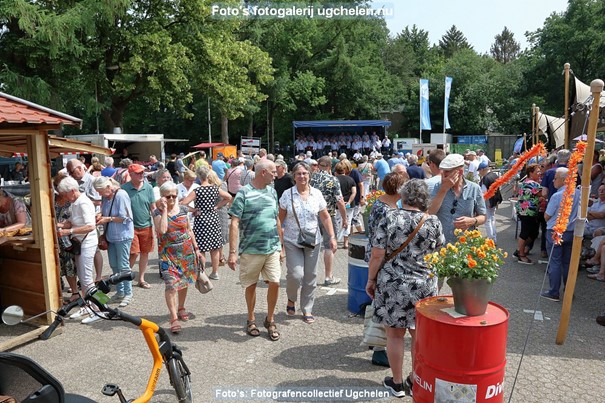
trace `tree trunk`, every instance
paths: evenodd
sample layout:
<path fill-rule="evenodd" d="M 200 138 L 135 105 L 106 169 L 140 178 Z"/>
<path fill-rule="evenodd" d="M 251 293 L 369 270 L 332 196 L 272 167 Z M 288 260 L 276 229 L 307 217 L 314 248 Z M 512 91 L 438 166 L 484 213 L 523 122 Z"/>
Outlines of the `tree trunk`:
<path fill-rule="evenodd" d="M 267 121 L 268 129 L 267 127 L 268 139 L 268 145 L 269 151 L 270 153 L 274 153 L 274 139 L 275 141 L 274 132 L 274 112 L 273 107 L 270 106 L 270 102 L 267 102 L 268 112 L 268 117 Z"/>
<path fill-rule="evenodd" d="M 103 110 L 101 113 L 103 120 L 105 124 L 105 133 L 113 133 L 115 128 L 120 128 L 123 134 L 124 130 L 123 126 L 123 120 L 124 112 L 126 107 L 126 103 L 119 104 L 112 104 L 111 110 Z"/>
<path fill-rule="evenodd" d="M 223 113 L 221 116 L 221 141 L 225 144 L 229 144 L 228 123 L 228 119 Z"/>
<path fill-rule="evenodd" d="M 254 137 L 254 129 L 253 131 L 254 118 L 252 114 L 250 116 L 248 130 L 248 137 Z"/>

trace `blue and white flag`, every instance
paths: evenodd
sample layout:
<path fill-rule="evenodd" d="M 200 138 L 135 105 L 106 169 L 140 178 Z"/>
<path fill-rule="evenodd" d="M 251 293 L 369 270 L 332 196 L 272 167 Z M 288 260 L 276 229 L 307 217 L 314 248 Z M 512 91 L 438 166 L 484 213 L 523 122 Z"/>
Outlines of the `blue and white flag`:
<path fill-rule="evenodd" d="M 429 109 L 429 83 L 428 79 L 420 79 L 420 130 L 431 130 L 430 116 Z"/>
<path fill-rule="evenodd" d="M 449 101 L 452 82 L 454 80 L 450 77 L 445 76 L 445 87 L 444 108 L 444 131 L 451 128 L 449 121 L 448 114 Z"/>

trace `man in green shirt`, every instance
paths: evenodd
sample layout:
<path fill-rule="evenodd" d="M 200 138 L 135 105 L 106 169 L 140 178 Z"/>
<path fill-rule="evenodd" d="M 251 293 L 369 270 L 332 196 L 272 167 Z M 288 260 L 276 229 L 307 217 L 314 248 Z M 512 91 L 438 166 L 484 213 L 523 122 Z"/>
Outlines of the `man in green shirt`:
<path fill-rule="evenodd" d="M 153 240 L 152 217 L 152 213 L 155 209 L 155 201 L 153 189 L 149 183 L 144 180 L 144 176 L 145 168 L 138 164 L 131 164 L 128 169 L 131 180 L 123 185 L 122 189 L 126 191 L 130 197 L 132 209 L 134 228 L 134 238 L 131 245 L 130 256 L 130 266 L 133 267 L 139 255 L 139 275 L 138 286 L 145 289 L 149 289 L 150 285 L 146 282 L 144 278 L 148 262 L 148 255 L 153 249 L 154 244 Z"/>
<path fill-rule="evenodd" d="M 236 267 L 238 253 L 240 257 L 240 282 L 245 291 L 245 296 L 248 313 L 246 329 L 247 334 L 254 337 L 259 336 L 260 332 L 255 322 L 256 285 L 261 274 L 268 285 L 267 301 L 268 311 L 264 324 L 272 341 L 278 340 L 280 336 L 274 321 L 274 312 L 278 297 L 279 285 L 281 274 L 281 263 L 285 255 L 283 247 L 282 229 L 278 216 L 278 203 L 276 191 L 270 185 L 277 174 L 276 167 L 272 161 L 264 159 L 258 162 L 255 167 L 255 176 L 253 180 L 238 191 L 229 210 L 231 217 L 229 237 L 229 254 L 228 265 L 234 271 Z"/>

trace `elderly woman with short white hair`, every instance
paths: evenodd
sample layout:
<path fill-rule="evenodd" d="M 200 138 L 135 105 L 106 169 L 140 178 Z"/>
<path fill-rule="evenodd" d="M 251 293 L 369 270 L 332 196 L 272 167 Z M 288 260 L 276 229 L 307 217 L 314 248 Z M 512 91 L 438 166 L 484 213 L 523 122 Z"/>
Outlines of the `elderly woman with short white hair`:
<path fill-rule="evenodd" d="M 130 198 L 115 179 L 107 177 L 98 177 L 94 183 L 94 188 L 102 196 L 101 216 L 97 221 L 97 225 L 104 225 L 104 232 L 103 236 L 107 242 L 107 250 L 110 267 L 114 273 L 127 272 L 131 270 L 129 261 L 131 244 L 134 237 L 134 225 Z M 120 308 L 130 304 L 133 298 L 132 281 L 123 281 L 116 285 L 116 293 L 110 298 L 110 303 L 119 303 Z"/>
<path fill-rule="evenodd" d="M 62 237 L 67 236 L 72 238 L 72 242 L 76 241 L 81 243 L 81 247 L 80 254 L 75 256 L 76 269 L 82 293 L 86 293 L 88 289 L 94 286 L 94 266 L 93 262 L 98 243 L 98 239 L 96 235 L 96 223 L 95 208 L 92 202 L 85 194 L 80 192 L 78 182 L 72 177 L 65 177 L 57 186 L 57 192 L 71 203 L 71 217 L 65 222 L 57 223 L 58 231 L 58 235 Z M 89 310 L 83 309 L 70 317 L 75 319 L 80 318 L 88 314 L 90 316 L 84 319 L 82 323 L 92 323 L 100 318 Z"/>

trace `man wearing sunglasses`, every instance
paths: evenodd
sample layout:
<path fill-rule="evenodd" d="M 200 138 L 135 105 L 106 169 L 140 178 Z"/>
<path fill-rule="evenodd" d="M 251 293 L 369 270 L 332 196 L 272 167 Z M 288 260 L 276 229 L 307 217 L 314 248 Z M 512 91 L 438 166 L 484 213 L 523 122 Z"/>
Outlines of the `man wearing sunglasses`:
<path fill-rule="evenodd" d="M 440 182 L 436 183 L 431 194 L 432 198 L 428 213 L 437 215 L 441 221 L 446 242 L 456 243 L 455 229 L 467 230 L 476 228 L 486 221 L 486 205 L 479 185 L 464 178 L 464 157 L 459 154 L 450 154 L 440 162 L 441 178 Z"/>

